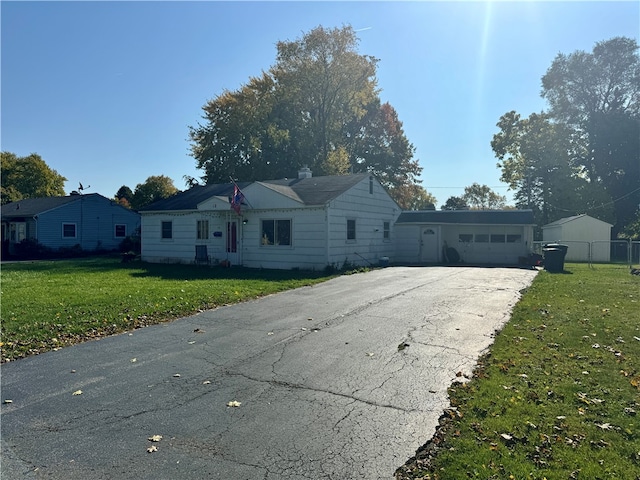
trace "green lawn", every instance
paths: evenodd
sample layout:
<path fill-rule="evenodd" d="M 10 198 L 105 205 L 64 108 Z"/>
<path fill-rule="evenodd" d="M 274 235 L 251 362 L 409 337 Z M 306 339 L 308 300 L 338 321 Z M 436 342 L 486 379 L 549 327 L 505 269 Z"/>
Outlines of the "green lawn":
<path fill-rule="evenodd" d="M 449 391 L 453 408 L 444 414 L 438 434 L 414 459 L 397 472 L 397 478 L 443 479 L 640 479 L 640 277 L 629 274 L 629 270 L 620 266 L 568 264 L 564 274 L 540 273 L 515 308 L 511 320 L 497 336 L 489 354 L 482 358 L 473 379 L 467 383 L 455 383 Z"/>
<path fill-rule="evenodd" d="M 158 264 L 136 262 L 123 264 L 119 258 L 97 258 L 3 264 L 1 274 L 1 330 L 2 362 L 61 347 L 96 337 L 117 333 L 175 318 L 222 305 L 236 303 L 261 296 L 327 280 L 329 276 L 323 272 L 285 271 Z"/>

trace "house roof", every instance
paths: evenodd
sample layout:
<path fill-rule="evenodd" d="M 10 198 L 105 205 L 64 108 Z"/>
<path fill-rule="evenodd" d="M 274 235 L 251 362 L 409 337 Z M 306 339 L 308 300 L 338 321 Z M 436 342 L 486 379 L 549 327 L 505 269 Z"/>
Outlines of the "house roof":
<path fill-rule="evenodd" d="M 255 182 L 265 187 L 305 205 L 323 205 L 351 188 L 370 174 L 360 174 L 337 176 L 324 176 L 305 178 L 270 180 Z M 176 194 L 171 197 L 154 203 L 139 211 L 166 211 L 195 210 L 200 203 L 215 196 L 226 197 L 233 195 L 233 183 L 222 184 L 196 185 L 188 190 Z M 237 184 L 241 190 L 252 184 L 253 182 L 242 182 Z"/>
<path fill-rule="evenodd" d="M 323 205 L 334 199 L 354 186 L 365 178 L 370 175 L 366 173 L 359 174 L 328 176 L 263 181 L 259 183 L 303 204 L 308 205 Z"/>
<path fill-rule="evenodd" d="M 155 202 L 139 210 L 142 211 L 184 210 L 193 210 L 197 209 L 198 205 L 204 201 L 213 197 L 220 197 L 227 198 L 232 196 L 234 191 L 234 185 L 231 183 L 223 184 L 196 185 L 189 189 L 175 194 L 170 197 Z M 246 188 L 251 182 L 242 182 L 237 184 L 240 189 Z"/>
<path fill-rule="evenodd" d="M 534 225 L 533 210 L 428 210 L 425 211 L 406 211 L 401 213 L 396 223 L 398 224 L 421 223 L 448 224 L 480 224 L 503 225 Z"/>
<path fill-rule="evenodd" d="M 581 218 L 588 218 L 603 223 L 612 227 L 613 225 L 590 216 L 585 214 L 578 215 L 562 218 L 550 223 L 543 226 L 543 228 L 554 227 L 563 225 Z"/>
<path fill-rule="evenodd" d="M 1 212 L 2 218 L 31 217 L 56 208 L 66 204 L 71 203 L 80 199 L 81 195 L 68 195 L 70 196 L 47 197 L 29 198 L 6 204 L 2 206 Z M 84 197 L 101 195 L 94 193 L 84 195 Z"/>

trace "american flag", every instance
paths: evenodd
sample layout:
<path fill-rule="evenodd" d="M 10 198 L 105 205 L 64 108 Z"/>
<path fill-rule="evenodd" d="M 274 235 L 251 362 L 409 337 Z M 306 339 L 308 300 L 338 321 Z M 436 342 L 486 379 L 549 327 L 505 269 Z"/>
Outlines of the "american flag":
<path fill-rule="evenodd" d="M 244 198 L 244 196 L 237 184 L 234 183 L 234 191 L 233 196 L 231 200 L 231 208 L 239 215 L 240 215 L 241 209 L 241 204 Z"/>

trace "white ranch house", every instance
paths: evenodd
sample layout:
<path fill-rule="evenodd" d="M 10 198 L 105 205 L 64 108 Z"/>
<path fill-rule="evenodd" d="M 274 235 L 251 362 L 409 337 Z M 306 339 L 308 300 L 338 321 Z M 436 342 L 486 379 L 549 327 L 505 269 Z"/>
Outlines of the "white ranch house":
<path fill-rule="evenodd" d="M 234 190 L 233 183 L 197 186 L 141 210 L 141 260 L 149 262 L 217 264 L 221 262 L 253 268 L 304 269 L 322 269 L 330 265 L 340 267 L 346 262 L 357 265 L 377 265 L 395 253 L 393 227 L 400 213 L 399 207 L 373 175 L 367 174 L 313 177 L 309 169 L 300 170 L 298 178 L 255 182 L 237 184 L 244 196 L 239 214 L 229 207 Z"/>

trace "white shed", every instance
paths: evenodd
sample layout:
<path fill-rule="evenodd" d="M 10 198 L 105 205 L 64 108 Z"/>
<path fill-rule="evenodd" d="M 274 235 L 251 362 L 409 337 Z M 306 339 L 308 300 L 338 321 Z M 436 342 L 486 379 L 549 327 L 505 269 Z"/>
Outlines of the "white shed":
<path fill-rule="evenodd" d="M 542 227 L 543 233 L 543 243 L 549 243 L 554 242 L 569 246 L 565 261 L 589 261 L 589 254 L 593 262 L 610 262 L 610 256 L 611 224 L 583 214 L 559 219 Z"/>

